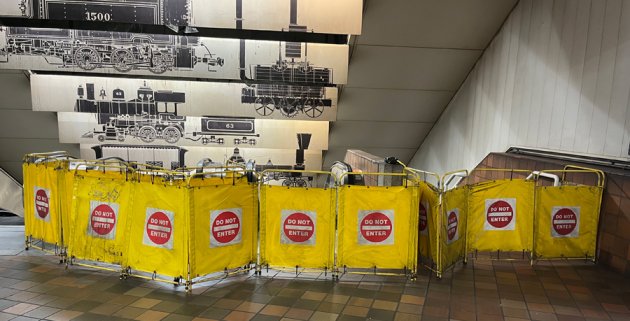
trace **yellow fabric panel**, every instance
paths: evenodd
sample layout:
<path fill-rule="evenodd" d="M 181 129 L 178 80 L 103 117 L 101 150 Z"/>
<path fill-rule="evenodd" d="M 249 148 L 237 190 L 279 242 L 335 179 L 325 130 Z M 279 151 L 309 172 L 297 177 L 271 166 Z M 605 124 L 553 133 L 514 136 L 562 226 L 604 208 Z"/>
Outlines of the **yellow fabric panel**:
<path fill-rule="evenodd" d="M 418 205 L 418 187 L 381 187 L 351 186 L 347 185 L 340 188 L 340 203 L 338 259 L 338 266 L 346 266 L 352 268 L 370 268 L 374 267 L 390 269 L 414 268 L 416 264 L 417 248 Z"/>
<path fill-rule="evenodd" d="M 533 235 L 534 189 L 534 181 L 516 180 L 500 180 L 481 183 L 471 186 L 469 197 L 468 228 L 468 250 L 476 249 L 480 251 L 519 251 L 532 249 Z"/>
<path fill-rule="evenodd" d="M 58 183 L 60 195 L 60 200 L 62 235 L 64 244 L 68 244 L 70 242 L 70 238 L 73 232 L 74 219 L 72 215 L 73 201 L 74 177 L 74 172 L 64 168 L 58 172 Z"/>
<path fill-rule="evenodd" d="M 125 173 L 90 171 L 78 171 L 75 176 L 74 201 L 71 215 L 74 219 L 72 233 L 68 247 L 68 254 L 79 259 L 98 261 L 115 264 L 122 264 L 123 257 L 127 242 L 126 227 L 131 199 L 131 191 L 132 183 L 127 181 Z"/>
<path fill-rule="evenodd" d="M 149 272 L 167 276 L 178 277 L 187 275 L 188 241 L 188 189 L 180 180 L 173 185 L 144 182 L 134 183 L 133 202 L 129 216 L 129 221 L 127 233 L 128 239 L 128 250 L 124 256 L 125 260 L 124 265 L 140 271 Z"/>
<path fill-rule="evenodd" d="M 56 168 L 60 163 L 55 161 L 41 164 L 23 163 L 24 199 L 24 203 L 25 235 L 53 244 L 62 245 L 61 228 L 60 197 L 58 185 L 58 176 Z"/>
<path fill-rule="evenodd" d="M 562 257 L 573 258 L 596 257 L 596 245 L 600 207 L 602 194 L 602 188 L 591 186 L 563 186 L 559 187 L 537 187 L 535 256 L 539 258 L 557 258 Z"/>
<path fill-rule="evenodd" d="M 440 240 L 441 244 L 441 251 L 440 272 L 448 268 L 464 257 L 465 253 L 467 213 L 468 209 L 468 186 L 463 186 L 448 191 L 443 194 L 442 216 L 440 220 L 441 230 Z"/>
<path fill-rule="evenodd" d="M 250 262 L 255 262 L 257 254 L 257 189 L 255 185 L 246 183 L 240 183 L 235 185 L 221 185 L 191 188 L 191 228 L 190 232 L 191 242 L 191 269 L 193 277 L 243 266 Z M 240 231 L 240 240 L 238 233 L 233 235 L 227 234 L 237 230 L 229 226 L 236 227 L 237 223 Z M 232 222 L 233 217 L 240 214 L 239 222 Z M 226 219 L 218 218 L 226 214 Z"/>
<path fill-rule="evenodd" d="M 419 230 L 419 241 L 418 245 L 419 251 L 419 255 L 423 258 L 428 258 L 434 262 L 437 262 L 438 252 L 437 227 L 436 222 L 440 212 L 439 201 L 439 193 L 435 187 L 424 182 L 421 182 L 419 186 L 420 191 Z M 422 211 L 425 211 L 426 215 L 426 223 L 424 223 L 423 215 Z"/>
<path fill-rule="evenodd" d="M 293 188 L 265 185 L 262 190 L 261 209 L 261 257 L 263 262 L 272 266 L 293 267 L 297 266 L 309 268 L 332 268 L 334 259 L 335 211 L 335 189 L 305 188 Z"/>

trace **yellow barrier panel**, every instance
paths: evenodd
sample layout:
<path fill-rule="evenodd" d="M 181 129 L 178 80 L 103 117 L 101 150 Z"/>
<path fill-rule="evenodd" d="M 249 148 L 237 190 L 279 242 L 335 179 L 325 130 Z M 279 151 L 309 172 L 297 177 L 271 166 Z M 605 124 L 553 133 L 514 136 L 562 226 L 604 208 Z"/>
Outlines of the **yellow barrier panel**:
<path fill-rule="evenodd" d="M 419 241 L 418 245 L 419 251 L 419 255 L 421 259 L 427 258 L 435 263 L 438 261 L 438 232 L 436 223 L 440 212 L 439 201 L 439 191 L 434 186 L 424 182 L 420 182 L 419 185 L 420 200 L 419 205 Z"/>
<path fill-rule="evenodd" d="M 261 261 L 271 266 L 317 268 L 332 268 L 334 261 L 335 213 L 335 189 L 286 187 L 263 185 L 261 191 Z"/>
<path fill-rule="evenodd" d="M 444 192 L 442 200 L 442 216 L 440 219 L 441 232 L 440 230 L 441 256 L 439 268 L 440 273 L 447 269 L 465 256 L 465 249 L 467 225 L 468 199 L 468 187 L 467 185 Z"/>
<path fill-rule="evenodd" d="M 352 268 L 369 268 L 396 269 L 409 268 L 415 271 L 417 251 L 418 201 L 418 187 L 374 187 L 345 185 L 340 187 L 339 206 L 338 266 L 346 266 Z"/>
<path fill-rule="evenodd" d="M 191 244 L 190 253 L 191 275 L 196 277 L 212 273 L 240 267 L 256 260 L 257 248 L 256 232 L 257 228 L 257 186 L 241 181 L 234 185 L 215 185 L 191 187 L 190 202 L 190 233 Z M 202 184 L 195 181 L 195 185 Z"/>
<path fill-rule="evenodd" d="M 603 192 L 601 187 L 589 186 L 574 186 L 546 187 L 538 186 L 536 192 L 536 223 L 535 258 L 583 258 L 587 257 L 594 258 L 596 254 L 596 245 L 601 197 Z"/>
<path fill-rule="evenodd" d="M 126 227 L 131 199 L 132 182 L 128 181 L 125 173 L 116 172 L 88 171 L 77 171 L 75 175 L 74 193 L 74 201 L 71 215 L 73 220 L 72 234 L 69 239 L 68 250 L 69 257 L 115 264 L 121 264 L 123 260 L 123 253 L 126 249 L 127 240 Z"/>
<path fill-rule="evenodd" d="M 135 270 L 173 277 L 185 277 L 188 272 L 188 233 L 189 229 L 188 216 L 188 190 L 184 181 L 164 182 L 158 177 L 154 179 L 154 183 L 141 181 L 134 184 L 133 202 L 129 216 L 129 228 L 127 232 L 128 250 L 124 254 L 124 266 Z"/>
<path fill-rule="evenodd" d="M 68 170 L 68 162 L 66 160 L 58 171 L 58 182 L 60 198 L 61 221 L 63 244 L 69 244 L 71 235 L 73 234 L 74 218 L 72 215 L 73 202 L 74 176 L 74 171 Z"/>
<path fill-rule="evenodd" d="M 23 163 L 24 200 L 25 235 L 38 239 L 51 244 L 62 245 L 60 202 L 61 198 L 58 186 L 58 174 L 56 168 L 61 164 L 57 161 L 52 161 L 40 164 L 30 163 Z"/>
<path fill-rule="evenodd" d="M 533 235 L 534 189 L 534 181 L 518 180 L 499 180 L 476 184 L 471 186 L 469 197 L 468 238 L 468 249 L 483 251 L 519 251 L 532 249 Z"/>

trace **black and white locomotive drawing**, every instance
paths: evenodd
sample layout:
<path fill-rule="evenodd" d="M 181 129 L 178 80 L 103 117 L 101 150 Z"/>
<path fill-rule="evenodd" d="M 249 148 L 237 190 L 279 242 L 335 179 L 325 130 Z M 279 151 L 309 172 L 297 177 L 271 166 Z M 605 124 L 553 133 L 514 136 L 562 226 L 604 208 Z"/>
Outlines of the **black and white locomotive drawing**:
<path fill-rule="evenodd" d="M 145 85 L 139 88 L 135 98 L 126 101 L 124 90 L 114 89 L 111 94 L 112 99 L 107 99 L 107 94 L 104 89 L 100 90 L 99 95 L 101 99 L 97 100 L 94 84 L 88 82 L 85 87 L 79 86 L 77 90 L 78 99 L 75 104 L 75 111 L 95 114 L 100 127 L 84 134 L 83 138 L 96 138 L 100 142 L 115 140 L 123 143 L 129 137 L 137 138 L 146 143 L 151 143 L 159 139 L 171 144 L 176 144 L 182 138 L 194 141 L 199 141 L 203 144 L 217 144 L 222 145 L 226 142 L 224 136 L 233 136 L 235 145 L 247 144 L 255 145 L 257 136 L 254 118 L 207 117 L 194 117 L 178 116 L 178 104 L 185 103 L 185 93 L 169 91 L 156 91 Z"/>
<path fill-rule="evenodd" d="M 2 0 L 6 1 L 12 1 L 23 17 L 38 19 L 81 21 L 90 21 L 146 24 L 180 26 L 186 26 L 190 24 L 192 7 L 189 0 L 88 0 Z"/>
<path fill-rule="evenodd" d="M 245 40 L 240 40 L 240 77 L 246 84 L 252 81 L 261 82 L 257 84 L 252 84 L 242 90 L 242 102 L 255 105 L 256 112 L 262 116 L 269 116 L 277 109 L 286 117 L 294 117 L 299 113 L 303 113 L 312 118 L 317 118 L 321 116 L 325 107 L 332 107 L 332 101 L 325 96 L 325 86 L 333 86 L 333 72 L 332 68 L 313 66 L 308 59 L 308 43 L 290 42 L 279 43 L 277 60 L 272 64 L 255 64 L 249 66 L 249 78 L 246 73 Z M 297 0 L 290 0 L 290 22 L 288 32 L 308 32 L 307 27 L 297 24 Z M 243 29 L 242 0 L 237 0 L 236 29 Z"/>
<path fill-rule="evenodd" d="M 123 73 L 135 70 L 147 70 L 155 74 L 161 74 L 167 71 L 178 70 L 193 70 L 197 64 L 205 64 L 210 72 L 216 71 L 216 68 L 223 66 L 224 60 L 211 52 L 198 37 L 170 35 L 143 34 L 123 32 L 84 30 L 34 28 L 23 27 L 1 27 L 0 32 L 4 34 L 5 43 L 0 45 L 0 62 L 8 62 L 11 56 L 40 56 L 45 58 L 47 63 L 64 68 L 77 67 L 85 71 L 89 71 L 99 68 L 112 68 L 119 72 Z"/>

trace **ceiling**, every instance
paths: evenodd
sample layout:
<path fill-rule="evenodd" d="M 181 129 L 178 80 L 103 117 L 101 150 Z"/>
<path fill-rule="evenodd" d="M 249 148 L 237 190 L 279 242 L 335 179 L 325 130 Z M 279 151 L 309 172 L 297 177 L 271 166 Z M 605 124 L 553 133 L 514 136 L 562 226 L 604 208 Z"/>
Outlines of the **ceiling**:
<path fill-rule="evenodd" d="M 341 91 L 338 106 L 338 120 L 331 124 L 329 147 L 324 160 L 324 167 L 329 167 L 334 161 L 343 159 L 347 149 L 361 149 L 379 156 L 396 156 L 406 163 L 411 159 L 438 118 L 513 8 L 519 0 L 365 0 L 362 35 L 353 40 L 348 83 Z"/>

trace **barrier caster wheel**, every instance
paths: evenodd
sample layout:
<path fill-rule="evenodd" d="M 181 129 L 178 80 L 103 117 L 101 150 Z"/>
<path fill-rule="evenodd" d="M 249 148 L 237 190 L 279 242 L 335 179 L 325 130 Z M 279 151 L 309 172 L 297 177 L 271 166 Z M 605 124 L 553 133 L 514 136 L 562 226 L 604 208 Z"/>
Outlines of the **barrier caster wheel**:
<path fill-rule="evenodd" d="M 63 264 L 64 262 L 63 258 L 62 260 L 61 258 L 59 261 L 59 264 Z"/>
<path fill-rule="evenodd" d="M 29 247 L 25 247 L 25 251 L 28 251 L 29 249 Z"/>
<path fill-rule="evenodd" d="M 189 286 L 185 286 L 185 291 L 188 292 L 189 290 Z"/>

